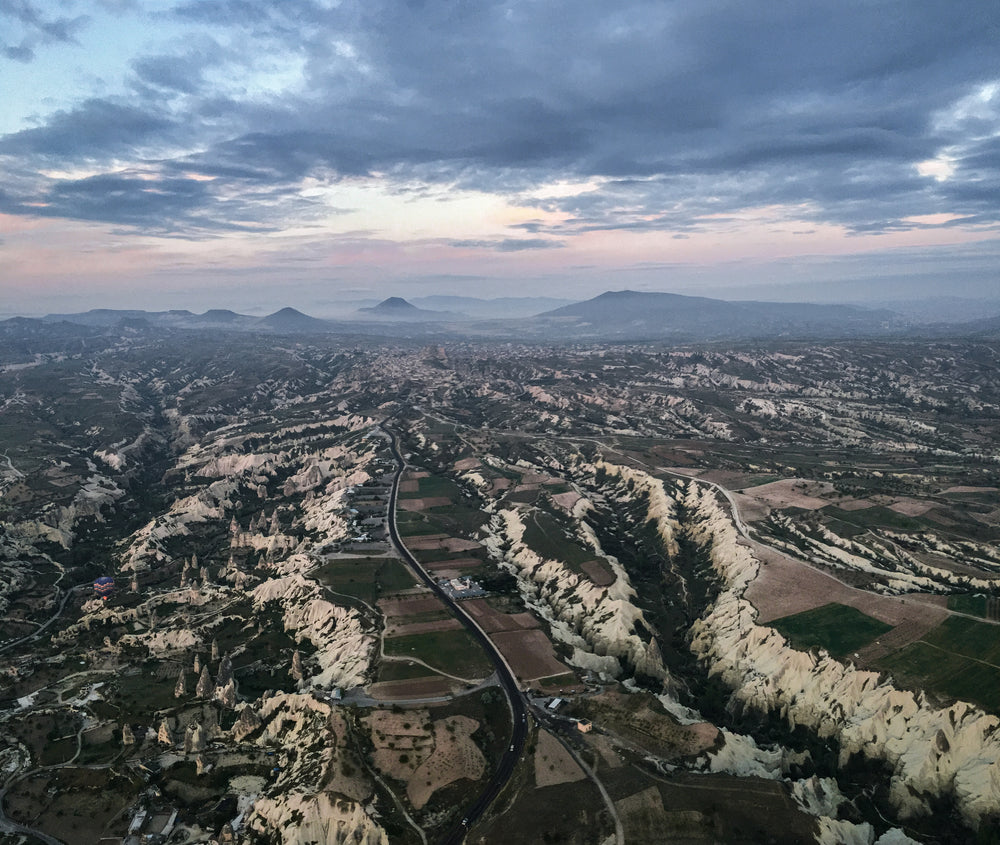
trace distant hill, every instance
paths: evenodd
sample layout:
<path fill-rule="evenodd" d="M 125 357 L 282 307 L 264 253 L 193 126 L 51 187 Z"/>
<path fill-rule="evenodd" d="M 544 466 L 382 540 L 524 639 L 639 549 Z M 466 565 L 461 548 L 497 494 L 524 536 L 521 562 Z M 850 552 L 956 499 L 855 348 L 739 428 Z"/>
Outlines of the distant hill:
<path fill-rule="evenodd" d="M 546 311 L 572 304 L 578 300 L 547 297 L 505 297 L 489 299 L 461 296 L 434 295 L 412 299 L 413 303 L 422 308 L 439 310 L 466 315 L 471 318 L 482 319 L 493 319 L 514 318 L 534 316 Z"/>
<path fill-rule="evenodd" d="M 200 324 L 232 324 L 250 319 L 243 315 L 238 314 L 228 309 L 211 309 L 200 315 L 193 315 L 191 321 Z"/>
<path fill-rule="evenodd" d="M 319 332 L 326 333 L 331 330 L 331 325 L 326 321 L 309 316 L 291 307 L 286 307 L 255 322 L 255 327 L 282 333 L 314 333 Z"/>
<path fill-rule="evenodd" d="M 558 308 L 540 315 L 537 320 L 563 336 L 624 339 L 648 339 L 671 338 L 688 340 L 767 337 L 832 337 L 862 334 L 883 334 L 891 330 L 897 318 L 893 312 L 843 305 L 821 305 L 805 303 L 732 302 L 708 298 L 665 293 L 623 290 L 604 293 L 590 300 Z"/>
<path fill-rule="evenodd" d="M 972 338 L 984 340 L 995 340 L 1000 339 L 1000 315 L 957 323 L 939 323 L 921 327 L 921 333 L 935 337 L 955 337 Z"/>
<path fill-rule="evenodd" d="M 442 311 L 435 311 L 419 308 L 401 297 L 390 297 L 372 307 L 358 309 L 358 314 L 364 317 L 395 321 L 416 321 L 461 319 L 460 315 Z"/>
<path fill-rule="evenodd" d="M 182 310 L 176 310 L 157 312 L 149 312 L 141 310 L 93 309 L 84 313 L 66 314 L 50 314 L 41 319 L 47 322 L 66 322 L 82 325 L 98 327 L 108 327 L 117 325 L 124 321 L 131 321 L 144 320 L 152 324 L 166 325 L 178 323 L 194 316 L 190 311 Z"/>

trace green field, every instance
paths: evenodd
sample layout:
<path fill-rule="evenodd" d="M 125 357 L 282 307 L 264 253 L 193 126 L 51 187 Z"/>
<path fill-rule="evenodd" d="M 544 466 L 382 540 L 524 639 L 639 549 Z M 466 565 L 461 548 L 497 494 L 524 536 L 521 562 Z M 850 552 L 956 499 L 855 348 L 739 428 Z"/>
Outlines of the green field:
<path fill-rule="evenodd" d="M 398 530 L 401 536 L 409 537 L 446 533 L 438 522 L 429 518 L 422 513 L 398 510 L 396 514 L 396 521 Z"/>
<path fill-rule="evenodd" d="M 415 492 L 399 492 L 399 498 L 404 499 L 441 497 L 449 498 L 454 501 L 462 498 L 462 491 L 455 483 L 446 477 L 435 475 L 432 475 L 418 479 L 419 489 Z"/>
<path fill-rule="evenodd" d="M 824 514 L 846 524 L 865 530 L 878 527 L 891 528 L 903 531 L 915 531 L 927 528 L 927 523 L 920 519 L 911 517 L 895 512 L 887 507 L 877 506 L 851 511 L 846 511 L 833 505 L 828 505 L 821 510 Z"/>
<path fill-rule="evenodd" d="M 380 664 L 378 672 L 378 681 L 383 682 L 428 677 L 431 671 L 421 664 L 398 661 L 392 661 L 384 661 Z"/>
<path fill-rule="evenodd" d="M 881 661 L 879 667 L 891 671 L 904 685 L 924 687 L 946 697 L 966 700 L 1000 713 L 1000 626 L 961 617 L 950 617 L 919 641 L 911 644 Z"/>
<path fill-rule="evenodd" d="M 984 618 L 996 618 L 996 600 L 993 601 L 994 607 L 990 614 L 990 598 L 983 594 L 963 594 L 949 596 L 947 602 L 948 609 L 961 613 Z"/>
<path fill-rule="evenodd" d="M 526 516 L 523 542 L 543 558 L 560 561 L 567 564 L 579 574 L 583 574 L 579 568 L 580 564 L 594 559 L 596 555 L 594 551 L 585 547 L 577 541 L 566 536 L 564 529 L 554 517 L 547 513 L 536 509 Z"/>
<path fill-rule="evenodd" d="M 411 588 L 416 584 L 409 570 L 397 558 L 370 558 L 351 558 L 330 560 L 314 571 L 315 578 L 336 593 L 356 597 L 370 604 L 377 600 L 380 595 L 396 592 Z"/>
<path fill-rule="evenodd" d="M 835 603 L 831 603 L 814 609 L 775 620 L 768 624 L 787 637 L 793 648 L 806 651 L 816 648 L 826 649 L 833 657 L 842 657 L 850 654 L 869 643 L 892 627 L 853 608 Z"/>
<path fill-rule="evenodd" d="M 386 654 L 413 657 L 423 660 L 429 665 L 448 673 L 465 678 L 482 678 L 492 673 L 493 667 L 483 651 L 469 633 L 464 630 L 449 630 L 387 638 L 384 642 Z"/>

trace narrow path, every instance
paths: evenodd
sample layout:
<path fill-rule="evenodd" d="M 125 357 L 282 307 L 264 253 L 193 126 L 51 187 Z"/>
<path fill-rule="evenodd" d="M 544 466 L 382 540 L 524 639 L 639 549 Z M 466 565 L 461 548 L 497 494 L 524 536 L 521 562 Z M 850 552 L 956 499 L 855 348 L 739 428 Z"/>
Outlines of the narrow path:
<path fill-rule="evenodd" d="M 77 585 L 66 590 L 61 602 L 53 615 L 43 623 L 39 625 L 38 629 L 30 634 L 0 646 L 0 654 L 23 643 L 36 639 L 60 617 L 73 593 L 90 586 L 89 582 L 86 584 Z"/>
<path fill-rule="evenodd" d="M 972 661 L 992 668 L 1000 670 L 1000 666 L 968 655 L 951 651 L 922 639 L 914 641 L 953 657 Z"/>
<path fill-rule="evenodd" d="M 546 731 L 556 739 L 573 758 L 587 776 L 595 785 L 599 791 L 615 826 L 616 845 L 625 845 L 625 838 L 623 826 L 613 801 L 596 772 L 587 765 L 575 748 L 555 731 Z"/>
<path fill-rule="evenodd" d="M 446 672 L 433 666 L 421 659 L 404 655 L 385 655 L 384 653 L 380 655 L 381 659 L 388 661 L 413 663 L 421 665 L 438 675 L 466 684 L 477 684 L 482 682 L 482 678 L 467 679 Z"/>

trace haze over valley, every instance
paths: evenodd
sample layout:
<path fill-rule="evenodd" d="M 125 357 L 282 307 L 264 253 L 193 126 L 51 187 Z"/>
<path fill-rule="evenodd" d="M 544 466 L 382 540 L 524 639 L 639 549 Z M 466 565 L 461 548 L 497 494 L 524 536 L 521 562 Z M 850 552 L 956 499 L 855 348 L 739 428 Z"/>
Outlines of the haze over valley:
<path fill-rule="evenodd" d="M 680 0 L 418 0 L 0 0 L 0 845 L 460 845 L 642 845 L 716 843 L 891 845 L 1000 842 L 1000 10 L 996 0 L 762 3 Z"/>

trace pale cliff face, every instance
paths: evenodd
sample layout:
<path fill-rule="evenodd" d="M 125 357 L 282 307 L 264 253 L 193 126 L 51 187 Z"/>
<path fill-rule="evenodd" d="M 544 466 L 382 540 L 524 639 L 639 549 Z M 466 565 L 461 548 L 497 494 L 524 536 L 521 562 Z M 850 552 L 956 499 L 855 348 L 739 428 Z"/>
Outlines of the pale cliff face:
<path fill-rule="evenodd" d="M 319 586 L 297 571 L 283 576 L 263 582 L 251 591 L 250 595 L 258 608 L 271 601 L 279 601 L 283 609 L 285 630 L 291 632 L 298 641 L 309 640 L 316 648 L 314 659 L 319 663 L 319 671 L 311 676 L 310 683 L 315 686 L 328 688 L 336 686 L 349 687 L 362 685 L 377 639 L 356 610 L 338 606 L 321 597 Z M 302 557 L 303 566 L 309 562 Z"/>
<path fill-rule="evenodd" d="M 734 698 L 759 710 L 777 711 L 792 724 L 806 724 L 822 737 L 833 737 L 840 743 L 842 763 L 855 753 L 886 762 L 892 768 L 891 799 L 903 818 L 928 812 L 930 807 L 920 795 L 952 794 L 963 817 L 973 826 L 982 815 L 1000 811 L 1000 772 L 995 762 L 1000 758 L 1000 719 L 961 701 L 941 709 L 930 707 L 922 697 L 896 688 L 873 672 L 860 671 L 824 655 L 819 658 L 791 649 L 784 638 L 773 629 L 756 625 L 756 609 L 741 596 L 759 566 L 747 548 L 738 544 L 736 530 L 709 492 L 695 493 L 690 484 L 687 503 L 697 506 L 707 538 L 712 540 L 712 564 L 727 585 L 712 608 L 692 628 L 691 649 L 734 689 Z"/>
<path fill-rule="evenodd" d="M 527 600 L 537 612 L 549 621 L 554 636 L 574 648 L 570 662 L 579 667 L 617 676 L 623 674 L 622 662 L 632 669 L 668 682 L 669 676 L 656 649 L 651 650 L 635 631 L 636 623 L 642 621 L 642 612 L 628 600 L 634 593 L 624 571 L 615 563 L 616 581 L 608 587 L 598 587 L 588 579 L 574 573 L 563 562 L 543 559 L 523 543 L 525 527 L 517 510 L 506 508 L 491 518 L 487 547 L 513 571 Z M 501 551 L 509 543 L 509 551 Z"/>
<path fill-rule="evenodd" d="M 264 700 L 260 713 L 255 742 L 266 746 L 278 743 L 276 763 L 281 769 L 263 795 L 255 796 L 246 824 L 253 841 L 280 841 L 289 845 L 320 843 L 326 845 L 389 845 L 387 834 L 366 811 L 365 802 L 372 796 L 372 784 L 356 765 L 353 777 L 344 777 L 345 727 L 342 716 L 327 704 L 307 695 L 278 694 Z M 294 756 L 287 753 L 286 749 L 296 749 Z"/>

